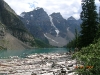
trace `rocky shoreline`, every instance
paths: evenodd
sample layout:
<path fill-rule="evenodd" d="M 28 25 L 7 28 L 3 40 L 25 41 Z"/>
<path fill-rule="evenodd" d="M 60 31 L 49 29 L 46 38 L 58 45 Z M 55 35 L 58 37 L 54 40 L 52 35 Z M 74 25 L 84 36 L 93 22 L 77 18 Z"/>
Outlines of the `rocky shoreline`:
<path fill-rule="evenodd" d="M 47 54 L 33 54 L 26 57 L 27 58 L 12 57 L 9 59 L 0 59 L 0 75 L 76 75 L 75 72 L 76 61 L 75 59 L 71 59 L 71 55 L 64 53 L 49 53 Z"/>

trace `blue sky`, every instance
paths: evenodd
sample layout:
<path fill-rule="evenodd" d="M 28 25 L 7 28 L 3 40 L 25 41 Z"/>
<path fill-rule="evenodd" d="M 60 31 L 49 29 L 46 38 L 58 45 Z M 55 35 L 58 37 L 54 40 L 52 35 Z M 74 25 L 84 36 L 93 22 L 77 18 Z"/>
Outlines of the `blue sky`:
<path fill-rule="evenodd" d="M 3 0 L 5 1 L 9 4 L 14 11 L 19 15 L 23 12 L 25 12 L 23 11 L 28 12 L 33 10 L 37 7 L 41 7 L 44 8 L 44 9 L 48 14 L 49 15 L 53 13 L 53 12 L 57 13 L 55 12 L 60 12 L 65 19 L 66 19 L 71 16 L 76 17 L 74 18 L 79 19 L 81 10 L 81 0 Z M 99 6 L 100 4 L 99 0 L 95 0 L 96 5 Z M 98 6 L 97 8 L 99 8 Z"/>

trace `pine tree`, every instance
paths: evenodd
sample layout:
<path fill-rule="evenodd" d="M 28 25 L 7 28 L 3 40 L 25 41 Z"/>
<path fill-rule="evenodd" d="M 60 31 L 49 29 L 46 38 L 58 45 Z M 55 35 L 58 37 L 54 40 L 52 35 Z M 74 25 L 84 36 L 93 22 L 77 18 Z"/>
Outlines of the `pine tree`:
<path fill-rule="evenodd" d="M 78 39 L 79 35 L 77 29 L 75 27 L 75 47 L 78 47 Z"/>
<path fill-rule="evenodd" d="M 87 46 L 91 43 L 92 43 L 94 39 L 96 36 L 96 35 L 98 28 L 98 15 L 96 11 L 96 9 L 95 0 L 82 0 L 82 5 L 81 3 L 82 7 L 82 11 L 80 16 L 82 21 L 83 21 L 81 25 L 82 30 L 81 30 L 80 34 L 81 32 L 80 39 L 80 46 L 83 47 Z"/>

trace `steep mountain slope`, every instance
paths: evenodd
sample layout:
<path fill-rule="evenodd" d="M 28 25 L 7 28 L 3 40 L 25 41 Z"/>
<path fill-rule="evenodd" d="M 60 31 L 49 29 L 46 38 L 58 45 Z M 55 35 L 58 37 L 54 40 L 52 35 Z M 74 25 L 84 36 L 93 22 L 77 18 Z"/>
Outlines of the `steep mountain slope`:
<path fill-rule="evenodd" d="M 49 32 L 49 31 L 51 27 L 49 17 L 45 11 L 44 12 L 43 8 L 38 8 L 33 11 L 29 12 L 28 13 L 24 12 L 20 15 L 23 17 L 21 19 L 24 23 L 30 32 L 37 38 L 44 40 L 47 39 L 43 36 L 44 34 L 44 32 Z"/>
<path fill-rule="evenodd" d="M 75 30 L 76 28 L 78 32 L 81 30 L 80 25 L 82 22 L 82 20 L 81 19 L 77 20 L 71 16 L 71 18 L 70 16 L 67 20 L 67 23 L 70 28 L 71 31 L 74 32 L 75 32 Z"/>
<path fill-rule="evenodd" d="M 53 13 L 50 15 L 49 15 L 45 12 L 43 8 L 39 8 L 39 7 L 37 8 L 32 11 L 28 12 L 24 12 L 22 13 L 20 18 L 23 22 L 28 30 L 32 33 L 34 37 L 39 39 L 43 41 L 45 41 L 45 43 L 48 43 L 49 40 L 49 44 L 53 45 L 54 46 L 63 47 L 65 45 L 71 40 L 75 37 L 74 34 L 75 27 L 78 28 L 80 28 L 78 20 L 70 20 L 72 21 L 64 19 L 60 13 Z M 65 41 L 64 43 L 62 42 Z M 73 18 L 72 16 L 71 18 Z M 60 38 L 62 39 L 59 39 Z M 57 40 L 58 39 L 60 40 Z"/>
<path fill-rule="evenodd" d="M 51 45 L 59 47 L 62 47 L 68 43 L 68 41 L 60 36 L 56 36 L 56 37 L 50 34 L 51 33 L 47 33 L 43 35 L 48 39 L 48 40 Z"/>
<path fill-rule="evenodd" d="M 1 32 L 5 33 L 4 34 L 0 36 L 1 37 L 2 37 L 0 40 L 1 41 L 3 41 L 4 45 L 9 41 L 8 45 L 4 46 L 5 48 L 9 49 L 22 49 L 29 48 L 28 45 L 30 46 L 33 46 L 33 42 L 35 47 L 35 42 L 33 37 L 27 30 L 22 22 L 16 14 L 9 6 L 4 0 L 0 0 L 0 25 L 2 29 L 1 28 Z M 14 44 L 15 45 L 17 46 L 15 48 Z M 11 44 L 13 47 L 11 48 Z M 21 45 L 19 46 L 16 45 Z M 25 45 L 26 43 L 27 45 Z M 23 42 L 25 43 L 22 43 Z"/>
<path fill-rule="evenodd" d="M 1 45 L 4 45 L 4 48 L 6 48 L 10 50 L 20 50 L 33 48 L 27 45 L 21 41 L 19 40 L 15 37 L 8 33 L 6 33 L 3 40 L 5 40 L 5 42 Z"/>

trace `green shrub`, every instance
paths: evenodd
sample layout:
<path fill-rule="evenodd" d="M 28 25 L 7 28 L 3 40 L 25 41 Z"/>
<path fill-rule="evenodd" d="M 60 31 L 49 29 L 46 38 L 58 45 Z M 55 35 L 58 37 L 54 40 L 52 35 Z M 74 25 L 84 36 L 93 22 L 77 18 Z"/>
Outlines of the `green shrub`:
<path fill-rule="evenodd" d="M 99 75 L 100 73 L 100 38 L 96 44 L 91 44 L 87 47 L 82 48 L 81 50 L 73 55 L 73 58 L 76 58 L 78 62 L 79 61 L 84 62 L 84 64 L 82 65 L 87 66 L 93 66 L 93 68 L 91 69 L 85 69 L 87 68 L 79 69 L 77 71 L 78 73 L 84 75 Z M 81 64 L 82 64 L 82 63 L 81 62 Z"/>

